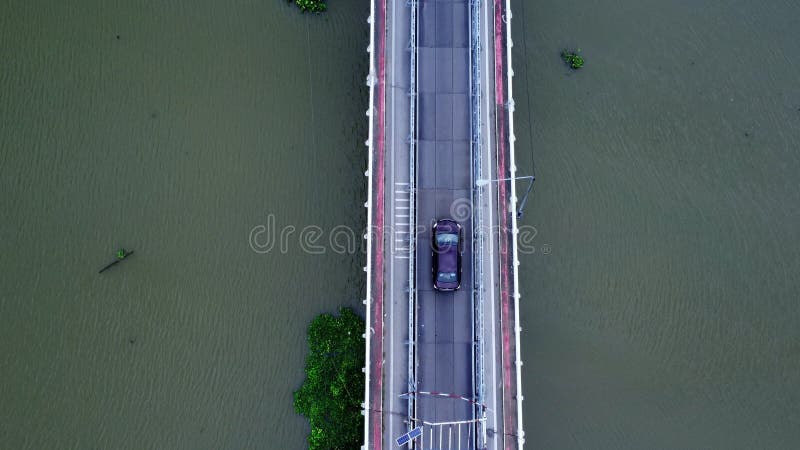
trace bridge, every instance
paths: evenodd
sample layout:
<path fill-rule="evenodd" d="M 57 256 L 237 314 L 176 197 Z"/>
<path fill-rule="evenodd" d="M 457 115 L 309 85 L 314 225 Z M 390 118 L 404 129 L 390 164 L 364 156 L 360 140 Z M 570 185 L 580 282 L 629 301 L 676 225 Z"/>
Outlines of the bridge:
<path fill-rule="evenodd" d="M 510 0 L 371 0 L 369 22 L 369 88 L 367 156 L 367 212 L 366 319 L 366 349 L 363 450 L 405 448 L 446 450 L 477 449 L 522 449 L 524 442 L 522 412 L 517 237 L 516 170 L 514 152 Z M 453 218 L 463 226 L 465 239 L 461 289 L 452 293 L 433 290 L 431 271 L 431 225 L 440 218 Z"/>

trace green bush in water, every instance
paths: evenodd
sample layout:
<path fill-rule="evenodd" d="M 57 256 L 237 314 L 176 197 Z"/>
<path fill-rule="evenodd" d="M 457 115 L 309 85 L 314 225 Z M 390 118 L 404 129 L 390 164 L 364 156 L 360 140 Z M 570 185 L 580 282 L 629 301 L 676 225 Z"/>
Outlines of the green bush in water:
<path fill-rule="evenodd" d="M 327 6 L 326 5 L 325 0 L 288 0 L 289 2 L 293 2 L 304 12 L 315 12 L 317 13 L 325 11 Z"/>
<path fill-rule="evenodd" d="M 576 70 L 581 68 L 584 64 L 584 59 L 579 55 L 580 49 L 576 50 L 577 51 L 562 50 L 561 56 L 564 60 L 571 68 Z"/>
<path fill-rule="evenodd" d="M 362 369 L 365 365 L 365 341 L 362 336 L 365 330 L 365 322 L 349 308 L 340 308 L 338 316 L 322 314 L 316 317 L 309 326 L 307 336 L 309 348 L 305 368 L 306 377 L 300 389 L 294 392 L 294 410 L 309 419 L 311 432 L 308 438 L 309 450 L 348 450 L 360 448 L 363 442 L 363 417 L 360 410 L 364 395 L 365 380 Z"/>

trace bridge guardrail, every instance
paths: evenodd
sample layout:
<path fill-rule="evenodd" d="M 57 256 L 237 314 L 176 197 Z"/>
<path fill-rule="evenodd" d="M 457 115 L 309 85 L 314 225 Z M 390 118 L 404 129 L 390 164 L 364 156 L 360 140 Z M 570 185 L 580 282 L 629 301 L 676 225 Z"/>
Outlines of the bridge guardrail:
<path fill-rule="evenodd" d="M 370 14 L 367 20 L 369 24 L 369 43 L 367 50 L 369 57 L 369 72 L 367 76 L 366 83 L 369 88 L 369 101 L 367 113 L 368 119 L 368 137 L 365 143 L 368 156 L 367 170 L 365 172 L 368 186 L 366 207 L 367 211 L 367 229 L 364 237 L 366 241 L 366 265 L 364 269 L 366 276 L 366 286 L 364 303 L 366 307 L 365 318 L 365 332 L 363 336 L 365 340 L 365 356 L 370 359 L 371 351 L 371 322 L 372 312 L 371 308 L 372 290 L 373 238 L 372 234 L 373 224 L 373 178 L 374 160 L 373 156 L 375 105 L 375 87 L 377 83 L 375 56 L 375 38 L 376 4 L 377 0 L 371 0 L 370 5 Z M 365 389 L 362 413 L 364 417 L 364 443 L 362 450 L 370 450 L 370 412 L 372 408 L 370 395 L 371 381 L 370 361 L 368 359 L 362 369 L 365 375 Z"/>
<path fill-rule="evenodd" d="M 498 161 L 498 178 L 503 180 L 499 186 L 499 195 L 501 207 L 500 226 L 503 232 L 499 238 L 500 246 L 501 270 L 500 285 L 503 344 L 503 370 L 504 446 L 509 449 L 522 449 L 525 441 L 522 425 L 521 356 L 519 313 L 519 275 L 517 207 L 516 185 L 517 169 L 515 159 L 514 111 L 515 107 L 512 82 L 514 72 L 512 67 L 511 0 L 494 0 L 495 52 L 495 70 Z"/>
<path fill-rule="evenodd" d="M 473 287 L 472 303 L 474 315 L 472 336 L 474 340 L 472 364 L 475 376 L 473 388 L 478 405 L 485 405 L 484 356 L 484 329 L 483 312 L 484 296 L 483 275 L 484 245 L 487 239 L 482 207 L 485 201 L 482 189 L 475 187 L 476 180 L 485 178 L 482 160 L 481 80 L 480 59 L 481 53 L 480 12 L 483 0 L 469 0 L 470 12 L 470 86 L 471 108 L 470 122 L 471 138 L 471 199 L 472 205 L 473 255 L 472 273 Z M 477 419 L 476 424 L 476 437 L 478 448 L 485 448 L 486 444 L 485 407 L 476 405 L 473 410 L 473 419 Z"/>
<path fill-rule="evenodd" d="M 408 2 L 410 9 L 410 37 L 409 50 L 410 54 L 409 121 L 409 226 L 409 261 L 408 336 L 409 341 L 408 358 L 408 392 L 416 392 L 416 272 L 416 245 L 417 241 L 416 218 L 416 188 L 417 184 L 416 175 L 417 140 L 416 115 L 418 98 L 416 85 L 417 77 L 417 26 L 418 2 L 414 0 Z M 416 417 L 416 402 L 414 396 L 409 395 L 407 399 L 408 430 L 414 429 L 414 417 Z M 411 449 L 414 445 L 413 440 L 410 444 Z"/>
<path fill-rule="evenodd" d="M 514 315 L 515 319 L 514 330 L 516 346 L 515 353 L 517 404 L 517 435 L 518 449 L 522 449 L 525 442 L 522 418 L 522 404 L 523 398 L 521 386 L 521 370 L 522 366 L 520 337 L 521 329 L 519 321 L 519 300 L 521 296 L 519 289 L 519 273 L 518 234 L 517 215 L 512 213 L 512 257 L 513 285 Z M 511 0 L 505 0 L 506 48 L 506 72 L 508 96 L 508 132 L 510 167 L 511 178 L 516 177 L 514 122 L 514 104 L 512 79 L 514 75 L 512 64 L 512 53 L 513 43 L 511 31 L 511 23 L 513 15 L 511 9 Z M 511 182 L 511 200 L 513 204 L 512 212 L 517 210 L 516 183 Z"/>

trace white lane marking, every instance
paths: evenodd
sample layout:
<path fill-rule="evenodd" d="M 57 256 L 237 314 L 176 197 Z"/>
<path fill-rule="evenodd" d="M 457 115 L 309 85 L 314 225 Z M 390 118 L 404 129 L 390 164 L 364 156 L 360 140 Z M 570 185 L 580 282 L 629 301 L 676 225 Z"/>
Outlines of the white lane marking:
<path fill-rule="evenodd" d="M 452 448 L 452 425 L 448 427 L 449 429 L 449 436 L 448 445 L 448 449 Z"/>

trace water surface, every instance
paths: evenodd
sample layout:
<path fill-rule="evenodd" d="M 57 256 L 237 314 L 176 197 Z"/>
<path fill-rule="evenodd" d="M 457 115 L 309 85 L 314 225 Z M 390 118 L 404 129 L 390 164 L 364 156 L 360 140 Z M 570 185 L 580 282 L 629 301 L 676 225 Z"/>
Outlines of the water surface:
<path fill-rule="evenodd" d="M 313 316 L 345 304 L 359 307 L 363 289 L 362 255 L 305 255 L 293 239 L 285 252 L 253 253 L 248 242 L 250 230 L 274 213 L 276 225 L 318 225 L 326 231 L 339 224 L 362 229 L 364 222 L 366 55 L 368 2 L 339 2 L 323 16 L 305 16 L 282 0 L 221 2 L 83 1 L 66 3 L 10 0 L 0 5 L 0 51 L 5 68 L 0 74 L 0 352 L 0 449 L 139 449 L 305 448 L 306 421 L 292 412 L 291 393 L 301 382 L 306 325 Z M 121 245 L 136 250 L 132 257 L 100 276 L 97 272 Z"/>
<path fill-rule="evenodd" d="M 522 304 L 526 441 L 534 448 L 795 448 L 800 440 L 800 304 L 800 183 L 796 182 L 800 166 L 800 57 L 797 2 L 635 1 L 513 1 L 517 155 L 521 172 L 532 171 L 535 160 L 537 183 L 524 222 L 538 227 L 538 252 L 523 259 Z M 581 48 L 587 62 L 584 69 L 572 73 L 558 57 L 564 47 Z M 550 244 L 550 255 L 541 253 L 543 244 Z"/>

